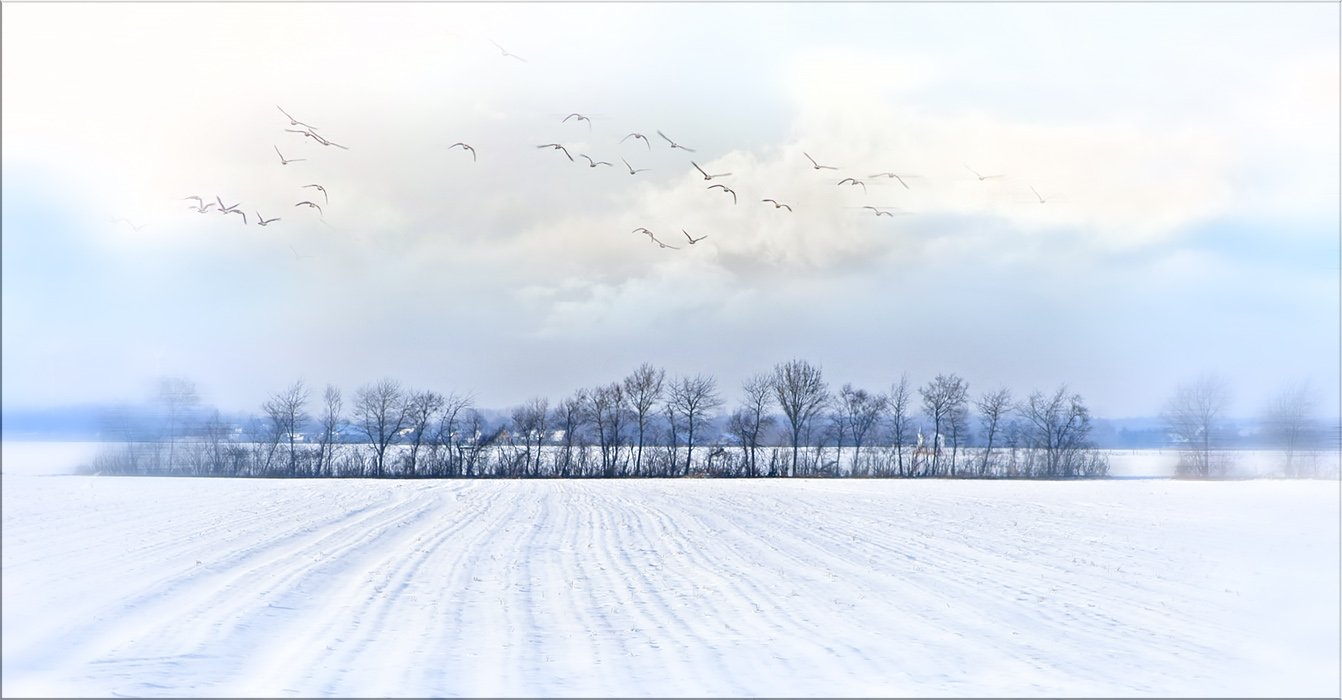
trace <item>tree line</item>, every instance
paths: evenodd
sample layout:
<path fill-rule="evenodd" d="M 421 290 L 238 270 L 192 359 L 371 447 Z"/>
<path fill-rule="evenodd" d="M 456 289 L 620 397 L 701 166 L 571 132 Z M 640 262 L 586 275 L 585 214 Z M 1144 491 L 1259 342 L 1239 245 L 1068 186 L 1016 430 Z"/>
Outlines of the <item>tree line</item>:
<path fill-rule="evenodd" d="M 478 408 L 472 395 L 406 388 L 391 378 L 359 386 L 350 397 L 331 384 L 318 393 L 300 380 L 266 397 L 259 414 L 226 420 L 217 409 L 203 409 L 193 383 L 181 378 L 163 379 L 156 396 L 157 416 L 150 426 L 120 413 L 104 422 L 116 441 L 98 456 L 92 469 L 101 473 L 210 476 L 423 478 L 666 477 L 1071 478 L 1107 475 L 1108 462 L 1090 438 L 1091 416 L 1082 397 L 1064 387 L 1019 398 L 1003 387 L 973 394 L 967 381 L 955 374 L 940 374 L 922 386 L 911 386 L 906 374 L 881 393 L 845 384 L 832 390 L 818 365 L 794 359 L 747 378 L 740 386 L 740 402 L 727 411 L 716 379 L 710 375 L 668 377 L 664 370 L 645 363 L 619 381 L 581 389 L 553 404 L 545 397 L 534 398 L 502 415 Z M 1180 387 L 1162 414 L 1181 452 L 1179 474 L 1197 477 L 1225 476 L 1227 459 L 1217 440 L 1216 423 L 1227 402 L 1223 381 L 1205 377 Z M 1309 393 L 1301 386 L 1276 398 L 1265 425 L 1281 437 L 1288 476 L 1310 476 L 1301 458 L 1312 447 Z"/>
<path fill-rule="evenodd" d="M 106 421 L 119 441 L 98 456 L 92 468 L 100 473 L 215 476 L 423 478 L 654 477 L 1078 477 L 1107 475 L 1108 464 L 1089 439 L 1091 419 L 1082 397 L 1062 387 L 1016 399 L 1004 388 L 973 396 L 966 381 L 955 374 L 939 375 L 921 387 L 911 387 L 906 374 L 884 392 L 872 392 L 846 384 L 832 391 L 819 366 L 795 359 L 750 377 L 741 384 L 742 401 L 727 412 L 717 380 L 711 375 L 672 376 L 647 362 L 619 381 L 579 390 L 555 403 L 536 397 L 491 421 L 469 395 L 406 388 L 393 378 L 365 384 L 348 396 L 331 384 L 317 394 L 301 380 L 267 396 L 259 415 L 228 421 L 216 410 L 201 410 L 194 384 L 181 378 L 163 379 L 158 390 L 159 430 L 147 432 L 123 415 Z"/>

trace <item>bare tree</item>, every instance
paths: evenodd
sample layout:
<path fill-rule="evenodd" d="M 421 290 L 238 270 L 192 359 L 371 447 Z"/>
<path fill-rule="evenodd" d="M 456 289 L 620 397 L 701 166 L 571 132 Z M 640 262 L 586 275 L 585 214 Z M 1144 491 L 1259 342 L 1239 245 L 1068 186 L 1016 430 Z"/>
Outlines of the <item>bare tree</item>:
<path fill-rule="evenodd" d="M 269 434 L 274 442 L 268 453 L 263 471 L 269 475 L 271 468 L 271 460 L 274 450 L 273 446 L 281 440 L 288 443 L 288 465 L 285 475 L 294 476 L 297 472 L 297 460 L 296 443 L 299 438 L 299 434 L 309 420 L 306 409 L 309 393 L 301 378 L 282 391 L 272 394 L 263 404 L 262 408 L 267 417 Z"/>
<path fill-rule="evenodd" d="M 661 400 L 663 392 L 665 371 L 659 368 L 654 368 L 651 364 L 643 363 L 629 376 L 624 379 L 623 386 L 624 396 L 634 416 L 637 432 L 637 439 L 633 473 L 639 476 L 643 475 L 643 453 L 647 428 L 657 402 Z"/>
<path fill-rule="evenodd" d="M 1044 460 L 1043 477 L 1095 476 L 1107 473 L 1107 466 L 1088 440 L 1091 427 L 1089 413 L 1080 394 L 1067 394 L 1067 388 L 1064 384 L 1050 396 L 1037 391 L 1031 394 L 1025 402 L 1017 405 L 1016 410 L 1025 421 L 1024 438 L 1031 448 L 1042 453 Z"/>
<path fill-rule="evenodd" d="M 462 413 L 473 405 L 474 396 L 470 394 L 463 395 L 452 392 L 444 398 L 442 407 L 439 412 L 439 419 L 429 442 L 432 471 L 435 475 L 459 476 L 461 472 L 460 446 L 462 438 L 460 430 Z"/>
<path fill-rule="evenodd" d="M 912 440 L 914 434 L 910 403 L 911 395 L 908 384 L 908 376 L 905 372 L 897 385 L 893 384 L 886 403 L 888 432 L 889 438 L 896 451 L 896 467 L 900 476 L 906 476 L 904 457 L 904 446 Z"/>
<path fill-rule="evenodd" d="M 968 384 L 956 374 L 940 375 L 919 390 L 923 402 L 924 413 L 933 421 L 932 474 L 940 477 L 940 454 L 943 441 L 943 431 L 951 434 L 954 448 L 962 426 L 966 421 L 965 413 L 968 393 Z M 955 476 L 955 454 L 953 451 L 949 475 Z"/>
<path fill-rule="evenodd" d="M 1002 388 L 985 394 L 975 401 L 975 406 L 980 414 L 983 435 L 986 443 L 979 466 L 979 476 L 986 476 L 990 473 L 992 452 L 995 442 L 1003 430 L 1013 406 L 1013 399 L 1009 389 Z"/>
<path fill-rule="evenodd" d="M 411 478 L 416 477 L 420 449 L 426 439 L 432 440 L 431 425 L 444 406 L 445 401 L 442 395 L 432 391 L 411 391 L 405 401 L 405 427 L 410 429 L 409 435 L 411 446 L 406 465 L 406 475 Z"/>
<path fill-rule="evenodd" d="M 803 435 L 808 432 L 813 421 L 825 407 L 829 396 L 828 388 L 822 377 L 821 368 L 802 360 L 796 359 L 776 365 L 772 373 L 771 382 L 775 398 L 784 414 L 790 427 L 792 454 L 789 476 L 796 476 L 799 450 Z"/>
<path fill-rule="evenodd" d="M 872 429 L 876 424 L 885 409 L 886 397 L 879 394 L 873 395 L 862 389 L 854 389 L 850 383 L 845 383 L 836 397 L 836 412 L 838 419 L 840 453 L 837 458 L 841 467 L 841 455 L 842 435 L 846 433 L 852 440 L 854 447 L 852 474 L 865 474 L 869 472 L 860 466 L 861 449 Z"/>
<path fill-rule="evenodd" d="M 759 475 L 758 454 L 763 432 L 773 426 L 774 418 L 767 413 L 772 400 L 772 387 L 770 377 L 764 374 L 754 374 L 742 384 L 743 404 L 730 416 L 728 429 L 741 443 L 745 456 L 746 476 L 755 477 Z"/>
<path fill-rule="evenodd" d="M 229 458 L 232 445 L 231 436 L 232 430 L 230 425 L 224 421 L 218 409 L 214 408 L 210 413 L 203 426 L 203 435 L 206 441 L 206 473 L 214 475 L 234 475 L 228 473 Z"/>
<path fill-rule="evenodd" d="M 670 383 L 668 404 L 672 413 L 679 418 L 686 432 L 686 456 L 683 474 L 688 474 L 691 468 L 692 456 L 696 431 L 701 431 L 712 416 L 712 412 L 724 403 L 717 392 L 716 381 L 712 376 L 697 375 L 693 377 L 682 377 Z"/>
<path fill-rule="evenodd" d="M 621 445 L 623 444 L 625 420 L 629 413 L 622 386 L 618 382 L 607 385 L 599 386 L 586 393 L 587 401 L 585 413 L 596 433 L 601 461 L 601 475 L 608 478 L 619 475 Z"/>
<path fill-rule="evenodd" d="M 341 390 L 336 386 L 329 384 L 324 388 L 322 410 L 318 420 L 320 432 L 319 437 L 319 449 L 318 462 L 316 471 L 318 476 L 331 476 L 336 441 L 346 423 L 343 414 L 343 399 Z"/>
<path fill-rule="evenodd" d="M 201 402 L 194 382 L 181 377 L 167 377 L 159 380 L 157 399 L 162 404 L 165 414 L 165 424 L 168 441 L 168 450 L 167 469 L 171 471 L 175 468 L 175 449 L 178 438 L 185 430 L 185 423 L 190 411 Z"/>
<path fill-rule="evenodd" d="M 545 439 L 549 410 L 548 399 L 541 397 L 532 399 L 522 406 L 514 409 L 512 413 L 512 422 L 514 439 L 520 437 L 523 445 L 523 460 L 522 471 L 525 476 L 534 477 L 541 476 L 541 448 Z"/>
<path fill-rule="evenodd" d="M 368 439 L 374 451 L 374 477 L 384 476 L 385 455 L 388 448 L 396 439 L 407 422 L 406 402 L 399 382 L 386 378 L 374 384 L 365 385 L 356 390 L 354 411 L 356 426 Z"/>
<path fill-rule="evenodd" d="M 552 424 L 559 433 L 560 450 L 556 457 L 556 470 L 560 476 L 565 478 L 575 475 L 575 448 L 579 448 L 581 439 L 580 432 L 586 420 L 585 409 L 587 403 L 586 390 L 580 389 L 574 395 L 559 402 L 555 407 Z"/>
<path fill-rule="evenodd" d="M 1283 452 L 1285 473 L 1287 477 L 1304 476 L 1306 470 L 1300 469 L 1296 460 L 1298 453 L 1313 446 L 1313 434 L 1314 412 L 1317 406 L 1317 399 L 1307 380 L 1284 387 L 1271 397 L 1265 412 L 1265 427 L 1274 447 Z"/>
<path fill-rule="evenodd" d="M 483 415 L 477 409 L 471 408 L 465 411 L 464 418 L 465 438 L 460 442 L 461 458 L 465 477 L 484 476 L 486 449 L 495 443 L 502 431 L 499 427 L 491 431 Z"/>
<path fill-rule="evenodd" d="M 1179 475 L 1202 477 L 1224 476 L 1228 468 L 1227 462 L 1216 455 L 1214 451 L 1221 447 L 1218 432 L 1219 424 L 1230 401 L 1226 379 L 1211 373 L 1204 373 L 1194 380 L 1178 386 L 1174 396 L 1167 401 L 1161 415 L 1172 435 L 1181 445 L 1181 458 L 1178 468 Z"/>
<path fill-rule="evenodd" d="M 663 412 L 665 420 L 664 454 L 659 463 L 661 476 L 674 476 L 679 464 L 679 450 L 684 433 L 684 427 L 679 413 L 669 399 L 663 403 Z"/>

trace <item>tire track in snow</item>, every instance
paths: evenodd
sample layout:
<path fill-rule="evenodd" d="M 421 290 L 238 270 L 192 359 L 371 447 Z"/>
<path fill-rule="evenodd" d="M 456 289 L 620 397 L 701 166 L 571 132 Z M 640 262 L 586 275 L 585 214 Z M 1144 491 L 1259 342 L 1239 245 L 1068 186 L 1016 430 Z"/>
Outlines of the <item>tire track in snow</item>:
<path fill-rule="evenodd" d="M 1313 611 L 1338 609 L 1318 596 L 1318 586 L 1336 586 L 1337 540 L 1318 536 L 1319 512 L 1336 519 L 1336 506 L 1303 484 L 1243 484 L 777 481 L 675 481 L 264 482 L 109 479 L 119 497 L 63 500 L 36 485 L 40 503 L 14 511 L 38 515 L 72 507 L 88 517 L 52 518 L 51 554 L 43 554 L 39 527 L 5 528 L 5 695 L 40 687 L 64 694 L 207 695 L 572 695 L 1227 694 L 1238 688 L 1262 691 L 1269 680 L 1300 694 L 1325 673 L 1330 639 L 1307 646 L 1271 619 L 1248 618 L 1252 582 L 1261 581 L 1260 606 L 1275 592 L 1295 595 Z M 36 626 L 14 611 L 45 580 L 63 601 L 84 590 L 108 619 L 69 627 Z M 96 585 L 68 560 L 94 541 L 110 542 L 133 533 L 133 565 L 110 568 L 135 578 Z M 1269 675 L 1264 661 L 1285 649 L 1299 658 L 1289 675 Z M 184 568 L 177 559 L 217 544 L 222 553 L 208 565 Z M 118 514 L 137 498 L 175 493 L 162 507 Z M 69 658 L 59 643 L 86 633 L 94 640 Z M 242 508 L 243 531 L 218 516 Z M 1327 633 L 1312 616 L 1290 622 Z M 43 647 L 46 659 L 13 652 Z"/>
<path fill-rule="evenodd" d="M 425 682 L 421 672 L 430 664 L 386 667 L 372 677 L 354 671 L 367 658 L 424 659 L 433 648 L 426 640 L 432 636 L 432 625 L 442 614 L 437 583 L 442 573 L 458 567 L 440 565 L 439 558 L 463 541 L 481 542 L 503 516 L 497 507 L 502 492 L 497 489 L 473 489 L 463 482 L 444 484 L 430 482 L 412 494 L 418 505 L 413 519 L 401 522 L 385 541 L 359 543 L 358 556 L 339 563 L 343 572 L 321 572 L 344 581 L 324 592 L 326 599 L 339 605 L 297 607 L 289 624 L 296 631 L 266 655 L 267 663 L 241 673 L 253 690 L 263 695 L 289 689 L 304 695 L 346 693 L 351 688 L 377 694 L 396 694 L 396 687 Z M 418 620 L 431 627 L 414 630 Z M 461 548 L 457 561 L 470 549 Z"/>
<path fill-rule="evenodd" d="M 221 559 L 207 567 L 194 567 L 116 602 L 117 607 L 131 612 L 114 627 L 85 625 L 47 643 L 61 650 L 62 665 L 77 667 L 97 659 L 136 659 L 147 676 L 164 676 L 147 689 L 172 689 L 171 671 L 177 658 L 213 658 L 215 647 L 235 647 L 230 638 L 245 635 L 257 623 L 256 612 L 265 610 L 259 599 L 286 594 L 311 576 L 311 554 L 330 548 L 334 555 L 356 550 L 382 533 L 392 523 L 407 517 L 405 500 L 388 499 L 383 503 L 367 505 L 341 516 L 328 516 L 316 525 L 308 526 L 301 520 L 273 518 L 272 522 L 290 522 L 292 527 L 277 532 L 251 549 L 232 552 L 231 559 Z M 30 650 L 35 654 L 47 654 L 50 650 L 40 646 Z M 207 542 L 209 531 L 200 534 Z M 226 683 L 224 677 L 213 682 Z"/>

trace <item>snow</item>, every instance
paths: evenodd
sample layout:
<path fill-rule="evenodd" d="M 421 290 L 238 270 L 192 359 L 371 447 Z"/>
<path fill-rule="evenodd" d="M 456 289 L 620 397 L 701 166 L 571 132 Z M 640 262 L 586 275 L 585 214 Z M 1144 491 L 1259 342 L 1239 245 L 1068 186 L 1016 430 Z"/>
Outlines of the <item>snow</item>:
<path fill-rule="evenodd" d="M 8 696 L 722 696 L 1339 695 L 1339 484 L 1328 480 L 1197 482 L 1152 479 L 1073 481 L 830 480 L 418 481 L 209 479 L 54 475 L 13 463 L 26 448 L 6 444 L 3 484 L 3 695 Z"/>

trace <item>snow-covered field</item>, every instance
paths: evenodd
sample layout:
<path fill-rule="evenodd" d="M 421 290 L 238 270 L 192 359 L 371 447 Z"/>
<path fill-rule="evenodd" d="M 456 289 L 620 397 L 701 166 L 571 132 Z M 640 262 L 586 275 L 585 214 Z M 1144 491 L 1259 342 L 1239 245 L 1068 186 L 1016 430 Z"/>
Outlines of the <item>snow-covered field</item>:
<path fill-rule="evenodd" d="M 1337 696 L 1339 692 L 1339 484 L 1321 480 L 1200 483 L 1148 478 L 1077 482 L 800 480 L 482 481 L 243 480 L 52 475 L 47 467 L 69 457 L 6 443 L 3 489 L 3 694 L 60 696 L 797 695 L 1205 695 Z"/>

